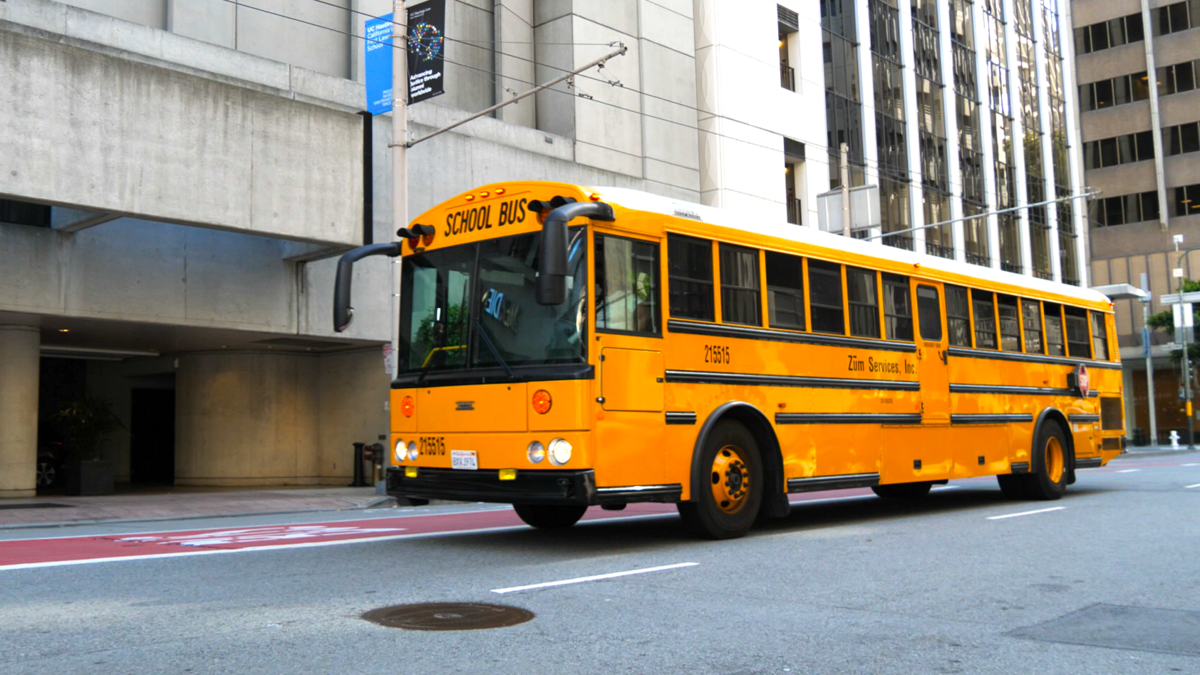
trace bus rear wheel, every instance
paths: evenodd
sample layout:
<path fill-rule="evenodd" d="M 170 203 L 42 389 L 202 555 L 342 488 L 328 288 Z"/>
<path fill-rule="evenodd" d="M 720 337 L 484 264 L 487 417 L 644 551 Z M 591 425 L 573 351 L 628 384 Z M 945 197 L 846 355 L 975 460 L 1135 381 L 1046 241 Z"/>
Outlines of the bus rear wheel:
<path fill-rule="evenodd" d="M 580 520 L 587 510 L 587 506 L 573 506 L 514 504 L 513 507 L 519 517 L 527 524 L 533 527 L 543 529 L 558 529 L 570 527 Z"/>
<path fill-rule="evenodd" d="M 1025 497 L 1030 499 L 1055 500 L 1062 497 L 1067 488 L 1067 443 L 1065 433 L 1058 423 L 1047 421 L 1035 437 L 1031 455 L 1031 473 L 1020 476 Z"/>
<path fill-rule="evenodd" d="M 743 536 L 753 525 L 761 507 L 764 485 L 763 465 L 757 442 L 747 428 L 735 420 L 722 420 L 713 428 L 698 459 L 701 470 L 701 482 L 692 486 L 692 501 L 678 503 L 679 513 L 688 527 L 701 536 L 713 539 L 728 539 Z"/>
<path fill-rule="evenodd" d="M 891 499 L 917 499 L 926 496 L 930 491 L 932 486 L 932 482 L 915 482 L 913 483 L 905 483 L 874 486 L 872 489 L 879 497 Z"/>

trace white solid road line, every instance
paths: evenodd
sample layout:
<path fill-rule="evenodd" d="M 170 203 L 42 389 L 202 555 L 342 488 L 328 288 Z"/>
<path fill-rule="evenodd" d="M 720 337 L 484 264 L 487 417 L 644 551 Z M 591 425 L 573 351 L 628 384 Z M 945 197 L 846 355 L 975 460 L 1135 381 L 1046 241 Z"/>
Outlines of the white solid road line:
<path fill-rule="evenodd" d="M 1197 484 L 1185 486 L 1185 490 L 1186 489 L 1200 488 L 1200 483 Z"/>
<path fill-rule="evenodd" d="M 1185 463 L 1180 466 L 1187 467 L 1193 467 L 1200 466 L 1200 463 Z"/>
<path fill-rule="evenodd" d="M 676 564 L 626 571 L 564 580 L 523 586 L 498 589 L 492 589 L 492 593 L 503 594 L 582 583 L 668 570 L 696 566 L 700 564 L 695 562 L 685 562 Z"/>
<path fill-rule="evenodd" d="M 931 491 L 940 491 L 945 490 L 956 489 L 961 486 L 955 485 L 945 485 L 943 486 L 933 487 Z"/>
<path fill-rule="evenodd" d="M 1029 515 L 1051 512 L 1065 509 L 1066 507 L 1059 506 L 1057 507 L 1053 507 L 1030 511 L 994 516 L 988 517 L 987 520 L 997 520 Z"/>
<path fill-rule="evenodd" d="M 1130 473 L 1139 471 L 1139 469 L 1126 469 L 1124 470 L 1120 470 L 1115 473 Z"/>

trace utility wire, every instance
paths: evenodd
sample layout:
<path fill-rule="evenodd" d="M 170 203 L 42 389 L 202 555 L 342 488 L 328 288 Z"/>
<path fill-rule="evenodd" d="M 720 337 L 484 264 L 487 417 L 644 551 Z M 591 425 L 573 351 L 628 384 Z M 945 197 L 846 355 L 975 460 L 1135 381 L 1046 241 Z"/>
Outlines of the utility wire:
<path fill-rule="evenodd" d="M 686 123 L 654 115 L 597 99 L 589 95 L 583 96 L 595 103 L 663 122 L 681 126 L 693 131 L 731 139 L 737 142 L 778 153 L 780 148 L 742 139 L 736 139 Z M 625 87 L 618 81 L 590 77 L 580 74 L 576 76 L 612 86 L 619 86 L 633 93 L 653 99 L 659 100 L 712 117 L 727 119 L 736 124 L 779 136 L 779 132 L 730 118 L 724 118 L 708 111 L 663 97 Z M 369 41 L 366 37 L 288 15 L 244 4 L 238 0 L 223 0 L 230 4 L 362 40 Z M 494 72 L 444 59 L 445 63 L 481 73 L 491 80 L 493 84 L 503 87 L 506 91 L 513 92 L 510 88 L 500 85 Z M 906 183 L 921 185 L 922 173 L 909 167 L 905 172 L 910 178 Z M 502 55 L 507 56 L 562 72 L 570 72 L 565 69 L 507 54 Z M 499 75 L 503 78 L 531 86 L 537 86 L 536 83 L 506 75 Z M 864 158 L 863 166 L 878 169 L 884 168 L 877 159 L 873 164 Z M 610 46 L 614 43 L 537 43 L 544 44 L 597 45 Z M 808 141 L 807 145 L 832 153 L 830 147 Z M 310 0 L 310 1 L 344 10 L 348 8 L 333 5 L 326 0 Z M 551 88 L 546 90 L 574 97 L 580 95 Z M 355 10 L 347 10 L 354 13 L 377 19 L 371 14 Z M 963 187 L 962 183 L 949 182 L 951 186 Z M 388 45 L 395 49 L 399 47 L 393 43 Z M 1017 209 L 1029 209 L 1028 204 Z M 380 40 L 380 44 L 389 44 Z"/>

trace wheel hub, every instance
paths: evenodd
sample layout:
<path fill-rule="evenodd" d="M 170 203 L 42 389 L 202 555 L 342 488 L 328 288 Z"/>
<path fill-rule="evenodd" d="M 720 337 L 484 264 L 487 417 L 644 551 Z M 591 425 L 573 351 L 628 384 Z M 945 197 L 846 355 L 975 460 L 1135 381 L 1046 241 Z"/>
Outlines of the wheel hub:
<path fill-rule="evenodd" d="M 1052 482 L 1057 483 L 1062 479 L 1065 463 L 1063 449 L 1057 437 L 1051 436 L 1046 443 L 1044 460 L 1047 474 Z"/>
<path fill-rule="evenodd" d="M 747 500 L 751 484 L 751 475 L 738 447 L 730 445 L 722 448 L 715 455 L 711 469 L 712 489 L 715 502 L 720 509 L 727 513 L 736 513 L 743 508 Z"/>

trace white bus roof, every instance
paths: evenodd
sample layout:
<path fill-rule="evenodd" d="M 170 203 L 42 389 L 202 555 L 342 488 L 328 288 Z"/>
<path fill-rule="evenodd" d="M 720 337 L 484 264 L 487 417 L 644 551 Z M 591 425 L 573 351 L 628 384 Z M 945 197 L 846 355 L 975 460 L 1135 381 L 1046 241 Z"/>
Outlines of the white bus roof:
<path fill-rule="evenodd" d="M 883 257 L 900 262 L 917 263 L 926 268 L 975 277 L 995 283 L 1026 287 L 1039 292 L 1066 296 L 1089 302 L 1110 302 L 1106 296 L 1093 290 L 1000 270 L 892 247 L 884 249 L 882 245 L 819 230 L 815 228 L 774 221 L 762 221 L 755 219 L 739 219 L 730 211 L 626 188 L 610 187 L 593 187 L 585 190 L 599 193 L 605 200 L 626 208 L 694 220 L 746 232 L 750 232 L 878 258 Z"/>

